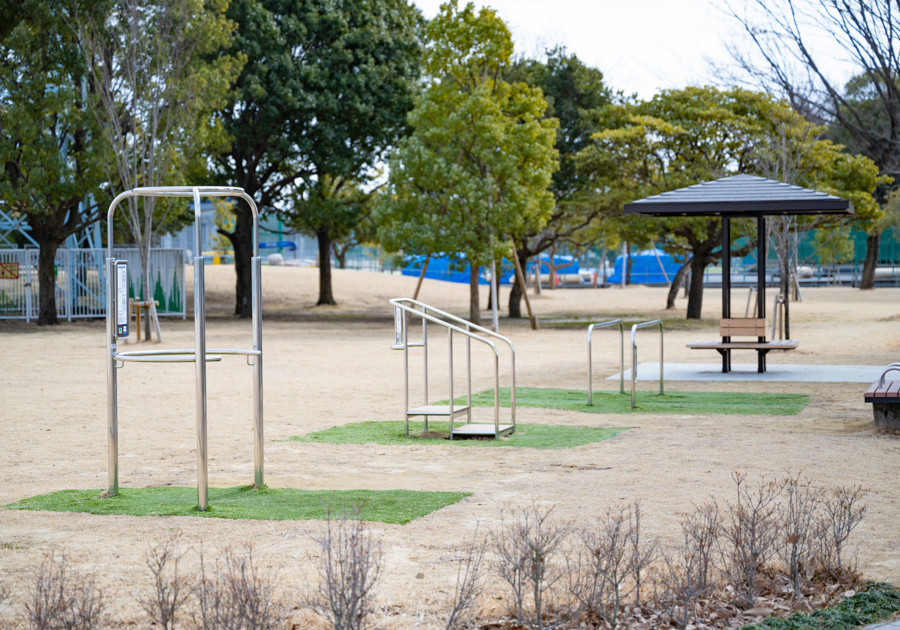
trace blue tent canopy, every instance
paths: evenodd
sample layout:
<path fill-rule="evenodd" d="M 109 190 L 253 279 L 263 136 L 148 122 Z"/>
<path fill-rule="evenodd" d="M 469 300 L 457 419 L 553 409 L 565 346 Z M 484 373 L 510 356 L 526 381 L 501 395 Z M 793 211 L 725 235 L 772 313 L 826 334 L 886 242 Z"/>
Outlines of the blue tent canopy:
<path fill-rule="evenodd" d="M 631 282 L 635 284 L 666 284 L 672 280 L 680 267 L 675 261 L 672 256 L 659 249 L 649 249 L 631 255 Z M 608 279 L 609 284 L 618 284 L 622 282 L 625 256 L 620 254 L 616 259 L 613 273 Z"/>

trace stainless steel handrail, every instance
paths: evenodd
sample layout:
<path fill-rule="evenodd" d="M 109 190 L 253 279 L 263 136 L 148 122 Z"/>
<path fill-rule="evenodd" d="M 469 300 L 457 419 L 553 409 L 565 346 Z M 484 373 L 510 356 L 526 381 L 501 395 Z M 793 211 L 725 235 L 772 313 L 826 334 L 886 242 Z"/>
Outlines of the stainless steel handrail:
<path fill-rule="evenodd" d="M 588 325 L 587 333 L 588 361 L 588 405 L 592 407 L 592 333 L 595 328 L 604 328 L 618 324 L 620 331 L 620 394 L 624 394 L 624 322 L 620 319 L 615 319 Z"/>
<path fill-rule="evenodd" d="M 655 320 L 639 323 L 632 326 L 631 334 L 632 356 L 631 385 L 631 409 L 636 408 L 635 396 L 636 376 L 638 362 L 637 357 L 636 334 L 637 330 L 643 328 L 658 325 L 660 334 L 660 387 L 659 396 L 664 395 L 664 387 L 663 382 L 664 373 L 663 369 L 664 361 L 663 349 L 664 337 L 662 320 Z"/>
<path fill-rule="evenodd" d="M 883 387 L 885 382 L 885 377 L 889 372 L 894 371 L 900 371 L 900 363 L 893 363 L 888 366 L 880 376 L 878 388 Z"/>
<path fill-rule="evenodd" d="M 433 307 L 419 301 L 408 298 L 396 298 L 390 302 L 395 300 L 399 302 L 413 304 L 423 309 L 423 312 L 430 311 L 439 315 L 445 318 L 466 325 L 466 330 L 475 329 L 491 337 L 499 339 L 505 343 L 509 348 L 511 353 L 511 419 L 513 427 L 515 427 L 516 393 L 515 388 L 516 375 L 515 358 L 515 349 L 513 344 L 510 339 L 496 332 L 472 323 L 462 318 Z M 469 373 L 471 376 L 471 356 L 469 353 Z"/>
<path fill-rule="evenodd" d="M 515 432 L 515 401 L 514 397 L 515 379 L 515 358 L 512 343 L 504 337 L 481 327 L 412 299 L 406 298 L 396 298 L 388 301 L 396 309 L 395 313 L 404 313 L 397 319 L 399 343 L 391 346 L 404 350 L 404 394 L 405 416 L 405 436 L 409 434 L 408 424 L 409 396 L 409 371 L 408 348 L 417 345 L 423 346 L 425 356 L 425 403 L 428 404 L 427 350 L 427 321 L 448 329 L 448 339 L 450 368 L 448 413 L 450 424 L 450 439 L 453 439 L 454 414 L 455 410 L 453 386 L 453 355 L 452 334 L 456 332 L 466 337 L 468 361 L 467 372 L 467 423 L 471 421 L 471 340 L 474 339 L 490 347 L 494 354 L 494 421 L 496 438 L 500 436 L 499 414 L 499 351 L 494 343 L 467 329 L 470 327 L 487 333 L 492 337 L 501 339 L 509 345 L 513 353 L 513 361 L 511 409 L 511 423 Z M 408 314 L 413 314 L 423 319 L 423 340 L 422 344 L 410 344 L 408 340 Z M 428 310 L 466 325 L 465 329 L 428 314 Z M 423 309 L 418 311 L 415 306 Z"/>
<path fill-rule="evenodd" d="M 197 467 L 198 508 L 205 511 L 208 506 L 207 406 L 206 361 L 211 360 L 208 352 L 248 356 L 247 363 L 253 367 L 254 467 L 254 485 L 261 488 L 264 484 L 263 388 L 262 369 L 261 313 L 261 261 L 259 257 L 259 213 L 254 199 L 241 188 L 213 186 L 175 186 L 171 187 L 140 187 L 120 193 L 110 204 L 107 214 L 107 377 L 109 496 L 118 494 L 118 455 L 117 362 L 131 361 L 148 362 L 195 362 L 196 385 Z M 160 197 L 191 198 L 194 206 L 195 250 L 193 258 L 194 276 L 194 292 L 195 348 L 191 350 L 150 351 L 118 353 L 116 327 L 114 320 L 116 306 L 114 290 L 116 260 L 113 255 L 114 239 L 114 216 L 116 208 L 127 198 Z M 252 350 L 226 350 L 208 351 L 206 347 L 205 322 L 204 259 L 202 254 L 201 197 L 230 197 L 246 200 L 252 213 L 251 302 Z"/>

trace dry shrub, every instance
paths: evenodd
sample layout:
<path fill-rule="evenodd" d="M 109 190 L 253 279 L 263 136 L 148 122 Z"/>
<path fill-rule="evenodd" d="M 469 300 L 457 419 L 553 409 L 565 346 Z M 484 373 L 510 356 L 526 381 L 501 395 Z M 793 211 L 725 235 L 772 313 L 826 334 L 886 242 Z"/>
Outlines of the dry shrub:
<path fill-rule="evenodd" d="M 534 630 L 542 630 L 555 627 L 566 621 L 571 615 L 569 608 L 558 600 L 557 587 L 566 574 L 559 556 L 565 556 L 564 543 L 568 529 L 551 518 L 554 507 L 543 509 L 535 503 L 527 508 L 513 511 L 510 519 L 501 514 L 500 530 L 495 534 L 497 558 L 496 567 L 498 573 L 509 589 L 515 609 L 514 613 L 518 624 Z M 557 613 L 554 622 L 548 622 L 546 618 L 552 612 Z"/>
<path fill-rule="evenodd" d="M 322 617 L 336 630 L 364 630 L 374 607 L 374 591 L 381 573 L 382 559 L 381 546 L 366 530 L 358 508 L 349 514 L 343 511 L 339 520 L 332 519 L 330 513 L 325 532 L 318 540 L 320 555 L 312 560 L 315 564 L 319 579 L 317 585 L 309 589 L 303 600 L 303 606 Z"/>
<path fill-rule="evenodd" d="M 174 630 L 181 615 L 181 611 L 190 593 L 190 584 L 183 575 L 179 573 L 179 564 L 186 552 L 179 550 L 182 534 L 178 530 L 151 547 L 145 552 L 145 562 L 153 577 L 154 591 L 146 596 L 138 596 L 137 601 L 151 622 L 160 626 L 165 630 Z"/>
<path fill-rule="evenodd" d="M 788 476 L 784 482 L 784 500 L 780 507 L 778 520 L 780 532 L 777 549 L 790 577 L 794 597 L 797 601 L 803 598 L 801 579 L 803 571 L 813 571 L 815 560 L 815 542 L 817 538 L 817 518 L 821 505 L 822 492 L 812 486 L 797 473 Z"/>
<path fill-rule="evenodd" d="M 103 627 L 107 624 L 106 605 L 101 589 L 97 586 L 93 576 L 83 574 L 69 566 L 69 559 L 64 552 L 51 549 L 44 556 L 36 572 L 34 588 L 31 595 L 24 603 L 22 616 L 26 626 L 34 630 L 90 630 Z"/>
<path fill-rule="evenodd" d="M 776 501 L 783 489 L 783 483 L 762 481 L 755 489 L 746 484 L 746 474 L 734 473 L 732 477 L 736 485 L 736 502 L 729 505 L 722 525 L 719 539 L 723 571 L 729 583 L 744 606 L 752 608 L 759 593 L 758 577 L 760 571 L 770 560 L 774 551 L 779 529 L 778 524 L 779 505 Z"/>
<path fill-rule="evenodd" d="M 227 547 L 221 559 L 217 561 L 213 575 L 208 575 L 204 554 L 201 548 L 201 566 L 200 575 L 193 589 L 197 605 L 192 618 L 192 625 L 199 630 L 273 630 L 282 626 L 287 618 L 287 609 L 277 592 L 274 581 L 261 575 L 258 567 L 254 564 L 252 546 L 248 545 L 241 554 Z"/>
<path fill-rule="evenodd" d="M 631 508 L 608 509 L 593 527 L 589 526 L 582 529 L 580 535 L 582 545 L 578 553 L 576 568 L 570 570 L 570 591 L 583 611 L 601 618 L 614 630 L 618 624 L 620 610 L 625 599 L 632 591 L 627 587 L 629 577 L 635 575 L 634 558 L 639 558 L 642 562 L 637 573 L 647 568 L 643 563 L 647 552 L 641 550 L 639 528 L 640 519 L 638 510 L 638 534 L 635 535 L 633 513 Z"/>
<path fill-rule="evenodd" d="M 847 575 L 856 573 L 857 568 L 856 558 L 847 558 L 847 541 L 852 532 L 862 520 L 867 508 L 862 502 L 868 492 L 861 486 L 850 487 L 846 486 L 831 486 L 823 492 L 821 502 L 822 509 L 818 519 L 817 546 L 816 553 L 820 569 L 838 581 Z"/>
<path fill-rule="evenodd" d="M 470 544 L 466 555 L 461 559 L 457 574 L 455 589 L 448 603 L 446 630 L 455 630 L 468 624 L 471 619 L 475 603 L 481 587 L 483 561 L 487 544 L 487 539 L 478 535 L 477 526 L 476 531 Z"/>

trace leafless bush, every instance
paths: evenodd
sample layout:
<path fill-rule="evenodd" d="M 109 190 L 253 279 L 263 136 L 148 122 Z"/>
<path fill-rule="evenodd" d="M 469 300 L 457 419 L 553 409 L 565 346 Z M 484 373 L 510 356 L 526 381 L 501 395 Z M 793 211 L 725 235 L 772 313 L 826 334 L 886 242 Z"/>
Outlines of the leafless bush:
<path fill-rule="evenodd" d="M 721 523 L 718 504 L 714 501 L 694 507 L 694 511 L 687 516 L 681 523 L 682 531 L 696 561 L 697 565 L 697 574 L 701 588 L 705 591 L 712 585 L 713 575 L 715 568 L 713 556 L 720 533 Z"/>
<path fill-rule="evenodd" d="M 752 607 L 758 594 L 758 572 L 771 558 L 778 534 L 778 505 L 776 501 L 782 490 L 782 484 L 775 482 L 763 482 L 755 489 L 745 484 L 746 474 L 734 473 L 733 478 L 737 487 L 736 503 L 730 505 L 722 526 L 720 539 L 724 572 L 735 592 L 745 605 Z"/>
<path fill-rule="evenodd" d="M 464 626 L 470 619 L 480 586 L 481 580 L 481 571 L 487 544 L 487 538 L 479 537 L 477 528 L 465 557 L 461 559 L 457 574 L 456 585 L 452 597 L 449 601 L 446 626 L 447 630 L 453 630 Z"/>
<path fill-rule="evenodd" d="M 804 569 L 811 569 L 814 561 L 814 548 L 817 514 L 821 504 L 821 491 L 810 486 L 799 474 L 789 475 L 784 482 L 784 501 L 781 506 L 778 520 L 780 532 L 777 547 L 778 552 L 787 567 L 790 576 L 795 599 L 802 600 L 801 573 Z"/>
<path fill-rule="evenodd" d="M 145 554 L 145 562 L 154 579 L 154 590 L 152 594 L 138 597 L 137 601 L 152 623 L 158 624 L 163 630 L 175 630 L 181 608 L 182 608 L 190 593 L 189 585 L 184 576 L 179 574 L 179 564 L 184 554 L 179 548 L 181 537 L 180 532 L 175 532 L 147 550 Z"/>
<path fill-rule="evenodd" d="M 646 573 L 656 558 L 658 549 L 655 541 L 641 541 L 641 518 L 642 514 L 640 501 L 635 501 L 630 509 L 629 530 L 629 540 L 631 551 L 629 560 L 631 575 L 634 583 L 635 601 L 635 606 L 641 606 L 641 587 Z"/>
<path fill-rule="evenodd" d="M 3 610 L 12 603 L 12 596 L 10 588 L 6 584 L 0 583 L 0 614 L 2 614 Z M 11 628 L 12 626 L 11 622 L 6 621 L 0 618 L 0 628 Z"/>
<path fill-rule="evenodd" d="M 571 616 L 566 610 L 559 610 L 560 603 L 554 600 L 556 586 L 565 575 L 562 565 L 556 561 L 562 553 L 567 531 L 563 526 L 551 519 L 553 508 L 542 509 L 534 503 L 527 508 L 513 512 L 512 518 L 501 518 L 500 531 L 496 534 L 497 556 L 497 572 L 510 588 L 518 623 L 534 630 L 556 627 Z M 548 623 L 545 618 L 554 608 L 557 615 L 556 621 Z"/>
<path fill-rule="evenodd" d="M 622 602 L 629 593 L 626 589 L 627 578 L 632 574 L 633 545 L 631 531 L 631 519 L 627 508 L 609 509 L 595 527 L 588 527 L 581 530 L 582 547 L 578 557 L 578 568 L 571 572 L 570 590 L 582 609 L 603 619 L 614 630 L 617 626 Z"/>
<path fill-rule="evenodd" d="M 660 578 L 662 593 L 659 602 L 666 611 L 674 624 L 680 628 L 686 628 L 692 619 L 696 600 L 707 592 L 708 588 L 705 582 L 704 572 L 706 571 L 702 548 L 690 531 L 685 530 L 683 544 L 675 551 L 662 552 L 663 565 Z"/>
<path fill-rule="evenodd" d="M 335 630 L 361 630 L 365 628 L 374 605 L 374 590 L 381 572 L 382 552 L 381 547 L 366 530 L 358 508 L 350 514 L 344 512 L 339 520 L 328 519 L 326 531 L 318 541 L 320 556 L 315 559 L 319 580 L 317 585 L 310 589 L 303 601 L 304 606 L 327 620 Z"/>
<path fill-rule="evenodd" d="M 821 568 L 834 577 L 839 579 L 849 572 L 856 571 L 855 562 L 845 557 L 846 543 L 850 535 L 863 518 L 867 508 L 862 502 L 868 492 L 860 486 L 853 487 L 841 486 L 833 486 L 822 494 L 822 513 L 819 520 L 818 544 L 817 555 Z"/>
<path fill-rule="evenodd" d="M 244 552 L 238 553 L 229 548 L 224 551 L 221 561 L 217 562 L 214 575 L 207 575 L 204 555 L 201 549 L 201 575 L 194 589 L 198 605 L 192 624 L 199 630 L 272 630 L 283 625 L 287 617 L 285 605 L 277 593 L 273 581 L 262 576 L 254 563 L 252 547 L 248 546 Z"/>
<path fill-rule="evenodd" d="M 106 626 L 106 606 L 101 589 L 97 586 L 93 577 L 82 574 L 68 566 L 69 562 L 65 553 L 52 549 L 43 558 L 35 577 L 35 586 L 30 598 L 23 604 L 24 620 L 28 626 L 34 630 L 90 630 Z"/>

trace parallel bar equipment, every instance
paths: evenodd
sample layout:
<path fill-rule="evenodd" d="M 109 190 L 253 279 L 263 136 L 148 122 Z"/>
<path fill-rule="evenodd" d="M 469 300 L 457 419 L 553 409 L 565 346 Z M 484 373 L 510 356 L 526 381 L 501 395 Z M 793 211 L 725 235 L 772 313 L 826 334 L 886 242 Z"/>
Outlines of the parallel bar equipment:
<path fill-rule="evenodd" d="M 637 330 L 651 326 L 658 325 L 660 334 L 660 379 L 659 396 L 664 396 L 664 351 L 663 353 L 664 340 L 663 325 L 662 320 L 655 320 L 639 323 L 632 326 L 631 335 L 632 357 L 631 384 L 631 409 L 636 408 L 635 395 L 638 360 L 636 341 L 636 336 Z"/>
<path fill-rule="evenodd" d="M 615 319 L 592 324 L 588 325 L 587 334 L 588 368 L 588 405 L 593 406 L 592 397 L 592 333 L 595 328 L 603 328 L 618 325 L 620 332 L 620 394 L 624 394 L 624 325 L 622 319 Z"/>

